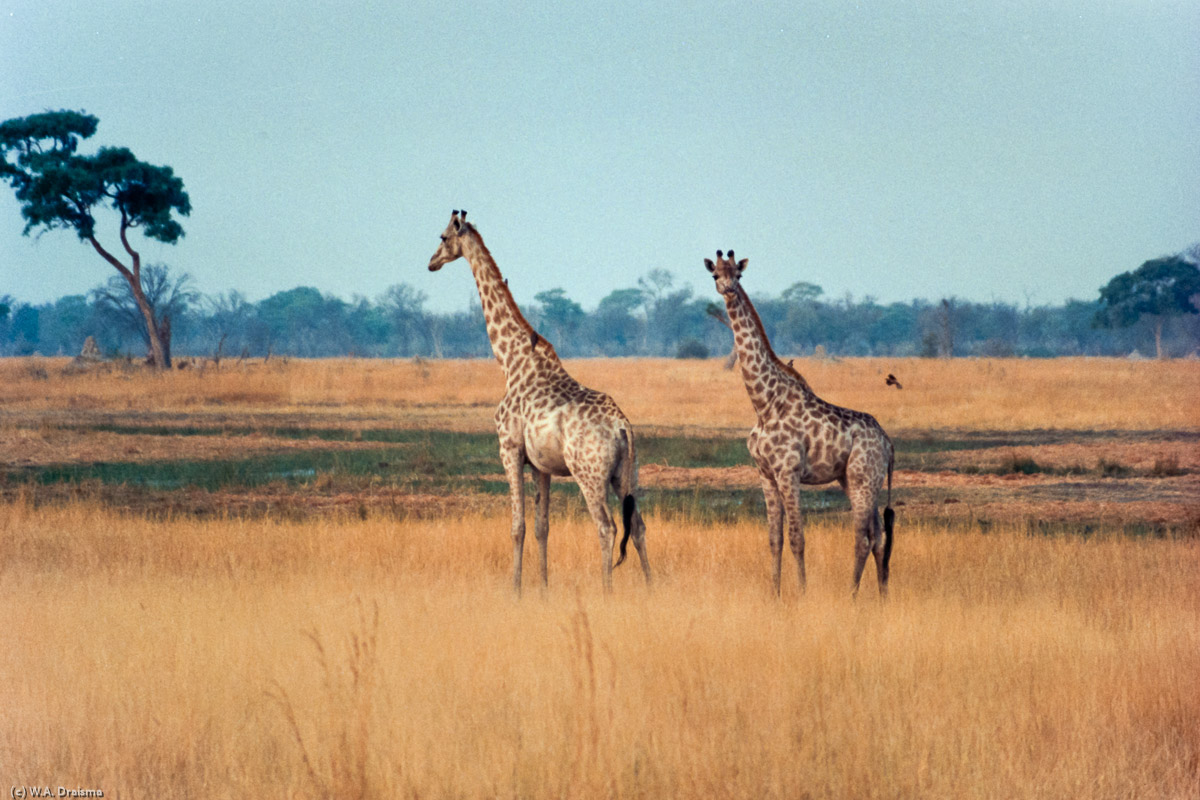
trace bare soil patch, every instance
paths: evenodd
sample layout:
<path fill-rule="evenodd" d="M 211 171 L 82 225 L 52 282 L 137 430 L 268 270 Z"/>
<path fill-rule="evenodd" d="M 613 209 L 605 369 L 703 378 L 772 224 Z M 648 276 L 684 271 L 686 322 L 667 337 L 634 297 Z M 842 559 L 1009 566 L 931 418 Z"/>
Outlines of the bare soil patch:
<path fill-rule="evenodd" d="M 893 485 L 893 504 L 909 518 L 1028 519 L 1032 525 L 1057 522 L 1163 526 L 1200 531 L 1200 435 L 1191 431 L 929 431 L 907 431 Z M 333 408 L 238 412 L 227 407 L 178 411 L 51 410 L 0 412 L 0 465 L 25 470 L 57 465 L 231 461 L 287 452 L 379 450 L 398 446 L 398 442 L 358 441 L 356 434 L 391 429 L 423 429 L 419 414 Z M 113 506 L 156 513 L 167 509 L 199 515 L 275 514 L 306 517 L 385 513 L 403 518 L 506 508 L 506 494 L 482 483 L 503 483 L 505 478 L 480 462 L 480 474 L 456 475 L 450 465 L 416 460 L 399 468 L 380 462 L 381 473 L 357 473 L 353 478 L 313 471 L 313 477 L 238 489 L 168 489 L 149 481 L 140 488 L 97 485 L 19 489 L 15 480 L 3 492 L 28 491 L 47 499 L 93 493 Z M 761 484 L 754 466 L 708 467 L 673 466 L 664 460 L 640 466 L 640 485 L 649 492 L 698 489 L 719 494 L 724 490 L 757 493 Z M 812 498 L 812 509 L 838 509 L 840 497 Z M 837 484 L 806 487 L 807 493 L 837 492 Z M 671 451 L 670 460 L 697 457 L 685 449 Z M 724 438 L 724 431 L 708 430 L 708 437 Z"/>
<path fill-rule="evenodd" d="M 938 517 L 1041 520 L 1057 522 L 1089 522 L 1125 525 L 1141 522 L 1200 530 L 1200 474 L 1158 478 L 1146 477 L 1103 478 L 1044 474 L 977 474 L 948 471 L 927 472 L 900 470 L 893 475 L 893 504 L 910 514 Z M 696 487 L 743 489 L 757 488 L 761 485 L 756 469 L 746 466 L 727 468 L 684 468 L 650 464 L 641 467 L 639 484 L 647 488 L 682 489 Z M 811 493 L 836 488 L 836 484 L 802 487 Z"/>
<path fill-rule="evenodd" d="M 375 442 L 334 441 L 315 439 L 280 438 L 259 433 L 233 436 L 172 436 L 117 433 L 66 428 L 45 427 L 40 429 L 18 428 L 0 428 L 0 464 L 22 467 L 75 464 L 126 462 L 148 462 L 180 459 L 197 460 L 211 460 L 246 457 L 250 455 L 319 448 L 345 450 L 379 448 L 382 444 Z"/>
<path fill-rule="evenodd" d="M 1104 462 L 1142 473 L 1158 471 L 1200 471 L 1200 441 L 1164 439 L 1137 441 L 1128 441 L 1118 437 L 1092 442 L 961 450 L 948 455 L 945 460 L 946 465 L 958 467 L 969 465 L 991 470 L 1022 460 L 1031 460 L 1041 467 L 1062 470 L 1077 468 L 1088 470 L 1101 470 Z"/>

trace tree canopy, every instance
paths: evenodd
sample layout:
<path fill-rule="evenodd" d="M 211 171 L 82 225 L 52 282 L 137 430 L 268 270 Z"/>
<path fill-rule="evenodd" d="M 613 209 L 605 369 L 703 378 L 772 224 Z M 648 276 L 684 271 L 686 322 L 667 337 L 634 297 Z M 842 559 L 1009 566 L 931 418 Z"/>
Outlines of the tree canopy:
<path fill-rule="evenodd" d="M 102 147 L 91 156 L 77 153 L 81 140 L 92 137 L 98 126 L 98 118 L 81 111 L 59 110 L 15 118 L 0 123 L 0 177 L 12 187 L 21 206 L 25 236 L 35 230 L 70 229 L 118 271 L 128 285 L 144 320 L 153 357 L 160 368 L 170 367 L 169 346 L 142 285 L 140 256 L 127 237 L 130 229 L 138 229 L 145 237 L 173 245 L 185 233 L 174 215 L 187 216 L 192 208 L 182 182 L 169 166 L 158 166 L 142 162 L 126 147 Z M 120 215 L 119 238 L 131 261 L 127 264 L 104 247 L 97 238 L 95 212 L 99 208 L 110 208 Z"/>
<path fill-rule="evenodd" d="M 173 245 L 183 234 L 183 228 L 172 216 L 172 211 L 186 217 L 193 210 L 182 182 L 171 169 L 141 162 L 125 147 L 102 147 L 93 155 L 77 155 L 80 140 L 92 137 L 100 120 L 81 111 L 50 111 L 0 122 L 0 153 L 4 158 L 0 173 L 15 191 L 25 222 L 25 235 L 38 228 L 49 230 L 68 228 L 85 241 L 95 237 L 96 220 L 92 213 L 100 206 L 109 206 L 121 214 L 122 228 L 141 228 L 143 236 Z"/>
<path fill-rule="evenodd" d="M 1161 332 L 1164 318 L 1200 312 L 1195 302 L 1200 295 L 1200 269 L 1181 255 L 1172 255 L 1146 261 L 1136 270 L 1119 274 L 1100 289 L 1101 310 L 1097 313 L 1096 323 L 1102 326 L 1128 327 L 1146 316 L 1154 319 L 1157 355 L 1162 358 Z"/>

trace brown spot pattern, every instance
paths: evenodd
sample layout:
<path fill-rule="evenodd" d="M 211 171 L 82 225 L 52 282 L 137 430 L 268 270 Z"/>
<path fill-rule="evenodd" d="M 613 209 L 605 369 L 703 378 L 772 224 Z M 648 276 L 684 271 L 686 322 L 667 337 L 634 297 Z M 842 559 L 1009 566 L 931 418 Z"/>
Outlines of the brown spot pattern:
<path fill-rule="evenodd" d="M 889 437 L 872 415 L 834 405 L 819 398 L 791 363 L 784 363 L 774 354 L 758 313 L 739 282 L 747 262 L 736 263 L 731 251 L 726 259 L 718 252 L 717 262 L 705 261 L 725 302 L 745 386 L 758 419 L 748 438 L 748 448 L 759 472 L 766 502 L 775 591 L 780 592 L 783 528 L 786 520 L 789 542 L 796 559 L 800 588 L 805 586 L 803 515 L 799 495 L 799 486 L 839 482 L 850 501 L 855 537 L 855 560 L 852 583 L 856 593 L 867 556 L 873 554 L 876 563 L 880 594 L 886 594 L 890 547 L 877 510 L 879 495 L 887 482 L 890 507 L 890 482 L 894 461 L 894 449 Z"/>
<path fill-rule="evenodd" d="M 529 465 L 538 489 L 535 504 L 535 538 L 538 542 L 542 583 L 548 582 L 547 554 L 550 475 L 570 475 L 575 479 L 599 533 L 602 577 L 605 589 L 610 591 L 616 526 L 607 505 L 610 487 L 622 502 L 636 494 L 637 468 L 632 426 L 611 397 L 578 384 L 565 370 L 552 345 L 537 333 L 521 313 L 492 256 L 474 227 L 459 220 L 456 212 L 442 235 L 442 245 L 430 260 L 431 271 L 462 256 L 468 261 L 479 291 L 489 340 L 506 376 L 506 392 L 495 414 L 501 460 L 510 489 L 515 590 L 520 593 L 525 531 L 524 498 L 524 468 Z M 634 541 L 648 585 L 652 577 L 645 546 L 645 526 L 634 505 L 626 532 Z"/>

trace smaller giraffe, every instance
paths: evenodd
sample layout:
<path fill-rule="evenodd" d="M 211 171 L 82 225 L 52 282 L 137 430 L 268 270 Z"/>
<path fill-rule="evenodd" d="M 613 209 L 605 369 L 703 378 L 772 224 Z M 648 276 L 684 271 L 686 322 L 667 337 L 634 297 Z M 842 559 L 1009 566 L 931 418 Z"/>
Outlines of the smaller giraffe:
<path fill-rule="evenodd" d="M 874 555 L 880 594 L 886 597 L 895 518 L 890 501 L 894 454 L 892 442 L 872 415 L 833 405 L 819 398 L 790 362 L 784 364 L 773 352 L 761 321 L 740 281 L 749 260 L 736 261 L 732 249 L 726 258 L 717 250 L 717 262 L 705 258 L 705 265 L 714 278 L 717 291 L 724 297 L 745 385 L 758 419 L 748 439 L 748 447 L 760 474 L 768 516 L 769 536 L 773 559 L 773 583 L 776 594 L 780 593 L 783 528 L 785 518 L 791 547 L 797 562 L 800 589 L 805 589 L 803 514 L 800 501 L 800 486 L 838 481 L 850 500 L 855 533 L 854 595 L 858 589 L 868 552 Z M 886 478 L 888 498 L 881 527 L 876 501 Z"/>
<path fill-rule="evenodd" d="M 550 342 L 538 334 L 523 316 L 482 237 L 461 211 L 455 210 L 427 267 L 432 272 L 462 257 L 467 261 L 478 285 L 489 341 L 506 377 L 506 393 L 495 414 L 501 459 L 510 488 L 514 558 L 513 579 L 515 591 L 520 594 L 525 531 L 524 470 L 528 464 L 536 482 L 535 537 L 538 541 L 542 584 L 548 583 L 547 553 L 550 476 L 573 476 L 599 532 L 603 587 L 612 590 L 612 569 L 624 561 L 630 536 L 638 552 L 647 586 L 652 580 L 645 542 L 645 526 L 636 504 L 637 474 L 636 452 L 631 424 L 611 397 L 578 384 L 566 371 Z M 618 560 L 612 563 L 616 526 L 607 505 L 610 487 L 620 500 L 624 530 Z"/>

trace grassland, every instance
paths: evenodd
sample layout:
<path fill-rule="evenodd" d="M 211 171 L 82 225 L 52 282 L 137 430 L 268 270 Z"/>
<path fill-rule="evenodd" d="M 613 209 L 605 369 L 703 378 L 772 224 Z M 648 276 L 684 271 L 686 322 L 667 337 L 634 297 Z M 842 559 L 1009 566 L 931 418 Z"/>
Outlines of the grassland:
<path fill-rule="evenodd" d="M 503 376 L 494 361 L 380 361 L 376 360 L 224 362 L 220 369 L 194 368 L 151 377 L 138 370 L 89 371 L 64 375 L 67 359 L 0 359 L 0 406 L 5 412 L 36 411 L 47 421 L 106 415 L 119 421 L 151 413 L 185 425 L 210 424 L 243 425 L 267 418 L 281 424 L 319 419 L 344 427 L 427 428 L 492 432 L 492 413 L 503 392 Z M 844 406 L 870 410 L 891 431 L 1018 431 L 1039 429 L 1169 431 L 1198 428 L 1194 399 L 1200 392 L 1200 372 L 1195 361 L 1128 361 L 1119 359 L 985 360 L 872 359 L 836 360 L 796 359 L 796 365 L 824 398 Z M 753 423 L 753 414 L 736 373 L 722 370 L 719 360 L 608 359 L 571 361 L 570 370 L 579 380 L 612 395 L 639 429 L 742 435 Z M 887 373 L 896 374 L 904 388 L 898 391 L 884 383 Z"/>
<path fill-rule="evenodd" d="M 121 372 L 64 374 L 61 360 L 0 361 L 0 606 L 4 615 L 0 678 L 0 776 L 12 785 L 99 789 L 114 797 L 965 797 L 1200 797 L 1200 614 L 1198 462 L 1200 367 L 1190 362 L 1057 361 L 796 363 L 824 397 L 875 413 L 899 443 L 899 522 L 890 602 L 878 602 L 870 575 L 857 603 L 847 595 L 851 548 L 839 495 L 819 490 L 807 494 L 809 592 L 771 598 L 762 510 L 741 443 L 751 413 L 737 379 L 714 362 L 572 362 L 572 373 L 615 396 L 638 427 L 650 551 L 658 581 L 648 593 L 635 569 L 618 569 L 614 595 L 600 594 L 595 534 L 570 484 L 554 484 L 548 591 L 512 598 L 507 510 L 488 419 L 502 389 L 494 363 L 275 362 L 153 375 Z M 888 371 L 902 378 L 901 392 L 882 385 Z"/>

